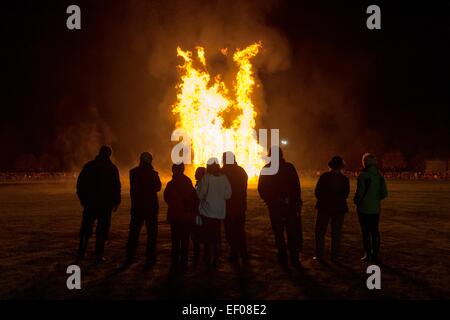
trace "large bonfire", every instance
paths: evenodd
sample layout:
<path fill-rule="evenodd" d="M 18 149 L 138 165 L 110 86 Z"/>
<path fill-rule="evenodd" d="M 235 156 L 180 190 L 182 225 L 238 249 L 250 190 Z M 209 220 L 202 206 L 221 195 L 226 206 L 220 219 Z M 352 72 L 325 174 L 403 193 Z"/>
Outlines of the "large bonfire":
<path fill-rule="evenodd" d="M 264 164 L 263 157 L 264 149 L 258 144 L 255 129 L 255 119 L 257 114 L 252 99 L 252 95 L 255 85 L 254 71 L 250 60 L 256 56 L 261 48 L 261 43 L 255 43 L 241 50 L 237 49 L 233 55 L 233 60 L 237 67 L 237 71 L 232 86 L 232 90 L 228 89 L 220 74 L 213 77 L 209 73 L 206 61 L 204 48 L 196 47 L 196 57 L 189 51 L 185 51 L 178 47 L 177 52 L 178 56 L 183 58 L 184 63 L 179 66 L 180 80 L 177 86 L 177 100 L 172 109 L 173 113 L 178 117 L 177 128 L 183 129 L 190 139 L 193 157 L 192 162 L 195 167 L 205 164 L 210 157 L 216 157 L 220 159 L 223 152 L 228 151 L 233 151 L 239 164 L 244 167 L 249 177 L 256 177 Z M 230 111 L 234 116 L 228 124 L 223 115 Z M 222 50 L 222 54 L 227 54 L 227 50 Z"/>

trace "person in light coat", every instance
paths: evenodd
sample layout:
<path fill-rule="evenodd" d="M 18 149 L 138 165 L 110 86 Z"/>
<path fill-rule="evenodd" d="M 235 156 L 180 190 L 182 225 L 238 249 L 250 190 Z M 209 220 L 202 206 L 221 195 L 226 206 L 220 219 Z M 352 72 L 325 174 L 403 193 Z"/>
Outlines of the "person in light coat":
<path fill-rule="evenodd" d="M 206 173 L 197 186 L 196 190 L 199 201 L 199 211 L 202 218 L 204 231 L 205 255 L 205 259 L 208 265 L 217 266 L 218 260 L 218 246 L 220 242 L 220 228 L 221 222 L 226 218 L 226 200 L 230 198 L 232 193 L 230 184 L 228 178 L 221 173 L 219 162 L 217 158 L 212 158 L 208 160 Z"/>

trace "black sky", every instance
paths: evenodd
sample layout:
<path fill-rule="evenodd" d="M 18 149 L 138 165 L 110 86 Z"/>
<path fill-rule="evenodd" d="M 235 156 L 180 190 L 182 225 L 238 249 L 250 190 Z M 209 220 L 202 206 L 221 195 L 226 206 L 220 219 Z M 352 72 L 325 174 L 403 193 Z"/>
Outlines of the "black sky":
<path fill-rule="evenodd" d="M 382 30 L 369 31 L 365 26 L 367 6 L 373 2 L 359 1 L 345 4 L 310 1 L 281 1 L 269 3 L 262 16 L 263 23 L 280 34 L 288 43 L 290 59 L 289 67 L 274 72 L 263 69 L 259 71 L 267 107 L 260 120 L 262 126 L 286 128 L 286 136 L 292 141 L 303 141 L 297 145 L 291 143 L 289 152 L 306 166 L 323 160 L 333 153 L 339 153 L 355 162 L 365 150 L 380 153 L 401 150 L 409 159 L 420 154 L 427 157 L 450 157 L 450 89 L 450 27 L 447 8 L 440 3 L 431 1 L 415 4 L 405 1 L 375 2 L 382 10 Z M 3 102 L 0 120 L 0 141 L 1 145 L 0 169 L 12 169 L 19 154 L 31 153 L 36 155 L 49 154 L 59 159 L 64 167 L 75 166 L 91 157 L 98 143 L 112 143 L 118 163 L 126 165 L 133 161 L 141 150 L 150 148 L 152 152 L 166 153 L 167 148 L 159 146 L 161 139 L 173 129 L 161 105 L 167 98 L 167 83 L 172 83 L 174 79 L 162 81 L 149 69 L 149 57 L 158 45 L 152 37 L 146 37 L 148 25 L 154 25 L 154 21 L 149 22 L 145 10 L 154 11 L 164 25 L 164 15 L 158 15 L 158 11 L 171 13 L 172 1 L 28 1 L 18 0 L 10 4 L 2 3 L 1 33 L 2 37 L 2 73 Z M 66 6 L 77 3 L 82 8 L 82 31 L 66 30 Z M 205 1 L 186 8 L 195 8 Z"/>

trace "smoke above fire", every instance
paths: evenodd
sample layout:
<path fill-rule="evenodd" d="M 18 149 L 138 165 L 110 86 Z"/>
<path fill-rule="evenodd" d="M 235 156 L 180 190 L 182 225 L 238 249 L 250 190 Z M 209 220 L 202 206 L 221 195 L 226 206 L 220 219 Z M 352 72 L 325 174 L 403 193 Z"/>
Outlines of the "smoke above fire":
<path fill-rule="evenodd" d="M 262 159 L 264 150 L 257 142 L 252 130 L 262 127 L 261 120 L 267 110 L 264 93 L 264 87 L 257 73 L 262 70 L 271 73 L 289 68 L 290 62 L 290 52 L 287 40 L 278 31 L 264 24 L 264 16 L 278 3 L 273 1 L 251 2 L 231 1 L 215 1 L 187 3 L 183 1 L 172 1 L 170 5 L 151 10 L 149 21 L 157 21 L 150 31 L 152 47 L 149 62 L 150 74 L 167 85 L 167 89 L 158 109 L 165 121 L 173 125 L 167 129 L 182 128 L 187 130 L 192 139 L 194 165 L 204 165 L 210 156 L 220 157 L 223 151 L 234 151 L 238 162 L 245 168 L 250 176 L 256 176 L 264 163 Z M 160 141 L 169 141 L 171 131 L 165 130 L 159 134 Z M 166 160 L 164 165 L 169 165 L 170 153 L 165 147 Z M 192 92 L 188 89 L 198 89 Z"/>
<path fill-rule="evenodd" d="M 251 97 L 253 117 L 251 127 L 268 129 L 279 128 L 281 138 L 290 142 L 285 147 L 285 155 L 301 167 L 314 167 L 323 162 L 325 167 L 329 157 L 336 153 L 341 154 L 347 159 L 346 150 L 352 149 L 357 154 L 371 148 L 363 143 L 368 139 L 376 145 L 378 137 L 364 129 L 364 112 L 359 100 L 361 90 L 367 83 L 366 78 L 368 73 L 367 60 L 356 53 L 341 52 L 325 41 L 310 38 L 309 24 L 320 25 L 320 18 L 305 13 L 298 20 L 305 20 L 304 27 L 293 31 L 304 36 L 299 43 L 290 43 L 285 30 L 278 29 L 270 19 L 283 3 L 279 1 L 188 1 L 176 0 L 163 2 L 135 0 L 109 14 L 108 19 L 118 18 L 118 23 L 113 32 L 115 37 L 110 39 L 103 37 L 109 30 L 99 30 L 98 36 L 103 51 L 108 52 L 112 56 L 101 72 L 111 77 L 99 89 L 105 92 L 100 102 L 95 92 L 93 104 L 98 107 L 100 117 L 114 135 L 110 136 L 117 160 L 122 167 L 130 167 L 136 163 L 139 153 L 146 150 L 154 154 L 155 166 L 168 171 L 172 162 L 170 155 L 173 143 L 169 140 L 176 123 L 183 120 L 171 111 L 178 98 L 180 74 L 177 67 L 185 62 L 183 58 L 177 55 L 177 48 L 197 53 L 197 47 L 201 46 L 207 63 L 207 71 L 213 82 L 215 76 L 221 75 L 221 82 L 230 91 L 226 97 L 235 107 L 234 87 L 239 66 L 233 59 L 233 52 L 258 42 L 264 44 L 251 60 L 252 74 L 255 84 Z M 222 114 L 224 128 L 232 127 L 237 114 L 230 108 Z M 250 168 L 252 175 L 259 165 Z M 201 63 L 196 59 L 197 67 L 201 69 Z M 294 62 L 292 56 L 294 49 L 296 56 Z M 121 42 L 114 38 L 126 40 Z"/>
<path fill-rule="evenodd" d="M 54 33 L 46 45 L 34 46 L 33 74 L 42 74 L 45 83 L 23 102 L 24 107 L 36 102 L 32 109 L 27 109 L 26 118 L 21 125 L 32 129 L 22 132 L 14 127 L 1 129 L 14 138 L 3 139 L 11 154 L 30 153 L 55 155 L 67 168 L 76 170 L 95 155 L 102 143 L 112 144 L 114 161 L 121 167 L 127 169 L 136 164 L 141 152 L 148 151 L 154 155 L 155 167 L 160 171 L 170 172 L 172 142 L 170 138 L 175 127 L 186 127 L 179 113 L 172 113 L 173 106 L 179 103 L 180 66 L 185 63 L 184 57 L 177 56 L 177 48 L 194 53 L 194 69 L 208 73 L 213 84 L 217 75 L 228 93 L 221 92 L 228 102 L 228 107 L 220 114 L 223 129 L 241 127 L 232 122 L 246 109 L 251 115 L 241 122 L 247 134 L 249 128 L 280 129 L 280 138 L 288 144 L 283 145 L 285 156 L 300 168 L 326 167 L 327 160 L 335 153 L 340 154 L 349 162 L 350 155 L 357 160 L 364 151 L 376 151 L 380 136 L 367 128 L 367 107 L 361 97 L 366 93 L 371 75 L 372 57 L 366 51 L 354 49 L 360 42 L 340 43 L 329 35 L 333 25 L 342 25 L 340 21 L 328 21 L 318 12 L 307 8 L 294 17 L 287 16 L 287 5 L 281 1 L 239 1 L 235 0 L 189 1 L 174 0 L 162 1 L 131 0 L 113 2 L 107 6 L 91 1 L 83 5 L 83 29 L 78 33 Z M 247 102 L 238 99 L 235 86 L 240 66 L 233 58 L 235 52 L 255 43 L 261 43 L 258 53 L 250 59 L 254 84 L 250 96 L 251 108 L 243 107 Z M 207 68 L 202 67 L 197 48 L 201 47 Z M 295 19 L 295 25 L 285 22 L 285 17 Z M 254 142 L 246 135 L 247 146 Z M 248 169 L 252 175 L 258 165 Z M 51 51 L 53 59 L 46 58 Z"/>
<path fill-rule="evenodd" d="M 308 23 L 320 27 L 321 17 L 315 16 L 306 11 L 298 20 L 305 20 L 304 27 L 292 31 L 300 35 L 301 43 L 289 42 L 287 35 L 268 20 L 283 3 L 279 1 L 218 1 L 194 2 L 170 1 L 170 5 L 162 5 L 148 10 L 144 7 L 137 10 L 150 12 L 148 21 L 152 21 L 148 39 L 143 37 L 142 42 L 150 40 L 149 73 L 165 87 L 158 109 L 163 121 L 169 125 L 158 133 L 158 141 L 167 141 L 173 129 L 173 123 L 181 119 L 168 110 L 177 102 L 179 74 L 175 66 L 182 64 L 184 59 L 174 54 L 178 47 L 195 52 L 197 47 L 201 45 L 208 64 L 208 73 L 212 76 L 221 75 L 226 88 L 233 88 L 237 70 L 231 57 L 236 48 L 245 48 L 250 44 L 260 41 L 263 46 L 252 60 L 253 76 L 257 85 L 251 97 L 255 114 L 255 128 L 280 129 L 280 137 L 290 143 L 284 146 L 286 156 L 303 168 L 325 167 L 332 154 L 341 154 L 350 163 L 359 163 L 360 154 L 376 148 L 379 143 L 379 136 L 365 127 L 365 107 L 361 101 L 370 71 L 370 59 L 357 53 L 349 52 L 347 48 L 337 49 L 330 43 L 320 41 L 322 27 L 317 29 L 318 39 L 311 38 Z M 165 157 L 164 167 L 171 165 L 170 152 L 165 145 L 158 146 Z M 224 114 L 224 127 L 230 127 L 235 114 Z M 224 48 L 228 49 L 227 56 L 220 51 Z M 296 56 L 295 62 L 292 56 L 294 49 Z M 353 160 L 347 153 L 351 149 Z"/>

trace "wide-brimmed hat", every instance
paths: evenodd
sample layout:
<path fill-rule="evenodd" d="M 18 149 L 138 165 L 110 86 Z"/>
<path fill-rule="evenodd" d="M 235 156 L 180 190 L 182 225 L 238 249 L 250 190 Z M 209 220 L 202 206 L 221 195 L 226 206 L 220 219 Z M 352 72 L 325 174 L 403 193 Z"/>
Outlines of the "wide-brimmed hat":
<path fill-rule="evenodd" d="M 331 169 L 336 170 L 337 170 L 341 169 L 345 167 L 345 163 L 342 157 L 338 156 L 334 156 L 328 163 L 328 165 Z"/>

